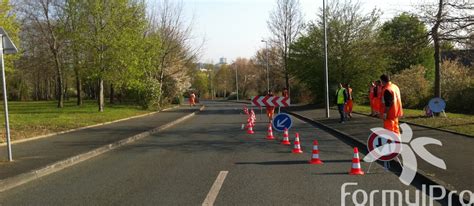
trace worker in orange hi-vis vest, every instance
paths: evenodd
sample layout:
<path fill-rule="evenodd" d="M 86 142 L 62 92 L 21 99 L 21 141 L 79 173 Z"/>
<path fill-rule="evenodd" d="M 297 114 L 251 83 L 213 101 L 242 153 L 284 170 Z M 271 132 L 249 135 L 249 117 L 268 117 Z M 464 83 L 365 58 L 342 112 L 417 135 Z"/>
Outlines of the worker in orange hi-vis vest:
<path fill-rule="evenodd" d="M 346 115 L 350 118 L 352 118 L 353 103 L 352 88 L 351 89 L 350 84 L 346 83 L 348 84 L 345 84 L 345 87 L 347 92 L 348 98 L 347 102 L 345 106 L 345 111 Z"/>
<path fill-rule="evenodd" d="M 282 96 L 286 98 L 290 97 L 289 96 L 289 93 L 287 88 L 284 88 L 282 92 Z"/>
<path fill-rule="evenodd" d="M 403 116 L 403 111 L 400 91 L 399 87 L 395 84 L 391 83 L 389 75 L 382 75 L 380 78 L 382 82 L 383 87 L 383 91 L 381 96 L 383 96 L 382 101 L 381 117 L 383 118 L 384 122 L 384 128 L 388 130 L 392 131 L 400 136 L 399 122 L 398 118 Z"/>
<path fill-rule="evenodd" d="M 196 96 L 194 92 L 191 92 L 189 99 L 189 103 L 191 107 L 196 105 Z"/>
<path fill-rule="evenodd" d="M 275 107 L 273 106 L 269 106 L 267 107 L 266 108 L 267 117 L 268 117 L 270 123 L 272 122 L 274 114 Z M 271 97 L 273 96 L 273 92 L 269 90 L 267 94 L 267 96 Z"/>
<path fill-rule="evenodd" d="M 374 104 L 373 100 L 374 102 L 374 96 L 375 82 L 372 82 L 368 85 L 370 86 L 369 89 L 369 101 L 371 109 L 371 113 L 370 116 L 375 116 Z"/>

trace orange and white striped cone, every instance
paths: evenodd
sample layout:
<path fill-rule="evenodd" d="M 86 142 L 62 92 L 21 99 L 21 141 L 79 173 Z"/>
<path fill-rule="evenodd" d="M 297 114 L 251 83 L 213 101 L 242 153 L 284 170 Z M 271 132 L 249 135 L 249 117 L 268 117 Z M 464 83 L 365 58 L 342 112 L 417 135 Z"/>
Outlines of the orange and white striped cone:
<path fill-rule="evenodd" d="M 317 140 L 314 140 L 313 145 L 312 156 L 310 161 L 308 162 L 311 164 L 323 164 L 323 163 L 320 159 L 319 155 L 318 142 Z"/>
<path fill-rule="evenodd" d="M 273 134 L 272 127 L 272 126 L 273 125 L 269 124 L 267 132 L 267 136 L 266 139 L 269 140 L 274 140 L 275 138 Z"/>
<path fill-rule="evenodd" d="M 364 175 L 364 172 L 362 171 L 360 161 L 358 149 L 357 147 L 354 147 L 354 153 L 352 161 L 352 165 L 351 170 L 349 174 L 352 175 Z"/>
<path fill-rule="evenodd" d="M 296 133 L 295 136 L 294 149 L 293 147 L 292 153 L 296 154 L 300 154 L 304 152 L 301 149 L 300 141 L 299 137 L 299 133 Z"/>
<path fill-rule="evenodd" d="M 291 145 L 291 141 L 290 143 L 289 138 L 288 130 L 286 127 L 284 130 L 283 139 L 281 143 L 281 144 L 286 145 Z"/>
<path fill-rule="evenodd" d="M 249 123 L 247 129 L 247 134 L 254 134 L 253 128 L 253 124 L 251 123 Z"/>

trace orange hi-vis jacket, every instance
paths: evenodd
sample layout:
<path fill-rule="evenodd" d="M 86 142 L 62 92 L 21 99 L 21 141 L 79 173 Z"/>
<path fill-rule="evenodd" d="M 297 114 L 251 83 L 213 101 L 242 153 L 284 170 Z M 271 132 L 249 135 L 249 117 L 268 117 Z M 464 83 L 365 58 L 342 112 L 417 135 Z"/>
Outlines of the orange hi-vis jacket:
<path fill-rule="evenodd" d="M 381 92 L 382 100 L 383 104 L 382 105 L 383 109 L 380 110 L 385 110 L 385 104 L 383 96 L 385 94 L 385 90 L 391 93 L 393 97 L 393 103 L 389 110 L 390 111 L 388 111 L 383 112 L 387 114 L 386 119 L 395 119 L 399 117 L 403 116 L 403 111 L 401 98 L 400 91 L 398 86 L 390 82 L 384 87 L 382 94 Z"/>
<path fill-rule="evenodd" d="M 372 101 L 374 97 L 374 90 L 375 86 L 371 86 L 369 92 L 369 99 Z"/>

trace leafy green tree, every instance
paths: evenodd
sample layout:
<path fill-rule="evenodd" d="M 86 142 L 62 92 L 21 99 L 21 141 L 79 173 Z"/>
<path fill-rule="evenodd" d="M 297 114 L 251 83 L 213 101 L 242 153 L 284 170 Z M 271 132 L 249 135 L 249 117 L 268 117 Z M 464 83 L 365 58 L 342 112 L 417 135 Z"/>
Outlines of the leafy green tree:
<path fill-rule="evenodd" d="M 234 88 L 233 82 L 235 81 L 235 77 L 228 65 L 224 64 L 226 65 L 220 65 L 216 73 L 214 78 L 217 91 L 218 95 L 223 97 L 227 97 L 228 93 Z"/>
<path fill-rule="evenodd" d="M 397 73 L 414 65 L 422 65 L 430 71 L 434 70 L 434 64 L 433 51 L 430 45 L 426 25 L 417 17 L 407 13 L 403 13 L 384 23 L 380 30 L 379 38 L 389 60 L 389 71 L 392 73 Z"/>
<path fill-rule="evenodd" d="M 201 71 L 196 71 L 195 75 L 193 77 L 192 87 L 191 88 L 200 96 L 205 94 L 209 89 L 209 82 L 208 73 Z"/>
<path fill-rule="evenodd" d="M 136 46 L 143 35 L 146 22 L 142 8 L 143 3 L 130 0 L 100 1 L 88 0 L 86 1 L 81 1 L 82 4 L 80 9 L 82 20 L 87 29 L 83 35 L 80 42 L 85 45 L 85 51 L 90 64 L 88 66 L 92 79 L 96 80 L 98 84 L 97 94 L 99 111 L 104 111 L 104 80 L 115 81 L 119 80 L 123 74 L 128 74 L 127 70 L 134 67 L 138 67 L 137 60 L 138 56 Z"/>
<path fill-rule="evenodd" d="M 20 40 L 19 41 L 20 26 L 16 20 L 16 15 L 12 13 L 12 5 L 11 5 L 9 0 L 1 0 L 0 3 L 0 24 L 3 28 L 8 34 L 17 47 L 21 48 L 19 44 Z M 5 69 L 10 72 L 13 68 L 13 61 L 18 58 L 19 55 L 7 55 L 3 58 L 5 58 Z"/>
<path fill-rule="evenodd" d="M 328 8 L 327 16 L 329 28 L 328 35 L 328 46 L 329 80 L 330 87 L 334 92 L 338 83 L 350 83 L 353 89 L 353 93 L 356 101 L 361 101 L 363 96 L 367 93 L 369 82 L 379 77 L 384 71 L 386 63 L 380 48 L 375 39 L 377 26 L 380 14 L 376 9 L 367 14 L 362 13 L 360 4 L 348 2 L 342 3 L 335 1 Z M 310 88 L 316 101 L 321 103 L 324 99 L 324 83 L 323 74 L 324 68 L 323 64 L 324 60 L 323 45 L 323 32 L 322 16 L 315 22 L 310 23 L 305 34 L 293 44 L 293 51 L 291 55 L 291 63 L 292 73 L 297 76 L 300 80 Z M 330 99 L 333 96 L 330 90 Z"/>
<path fill-rule="evenodd" d="M 80 52 L 85 49 L 81 42 L 81 36 L 87 28 L 87 26 L 81 20 L 80 12 L 79 8 L 80 4 L 80 0 L 69 0 L 64 3 L 63 12 L 64 16 L 62 17 L 64 25 L 65 38 L 68 39 L 68 44 L 66 44 L 66 48 L 65 53 L 67 61 L 65 63 L 74 70 L 76 87 L 77 105 L 81 106 L 83 102 L 82 87 L 82 74 L 85 60 L 81 59 L 82 53 Z"/>

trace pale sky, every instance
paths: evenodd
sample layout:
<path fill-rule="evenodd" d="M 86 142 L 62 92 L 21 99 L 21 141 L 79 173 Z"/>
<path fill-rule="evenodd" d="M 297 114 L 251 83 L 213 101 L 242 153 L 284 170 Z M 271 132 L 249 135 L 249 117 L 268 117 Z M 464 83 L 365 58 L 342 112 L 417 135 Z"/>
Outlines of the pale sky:
<path fill-rule="evenodd" d="M 276 0 L 170 0 L 173 1 L 182 1 L 187 19 L 193 19 L 193 33 L 197 45 L 204 39 L 205 41 L 202 50 L 201 61 L 209 63 L 217 63 L 220 57 L 225 57 L 229 63 L 238 57 L 251 58 L 259 48 L 265 47 L 265 43 L 260 40 L 270 37 L 270 33 L 267 27 L 267 21 L 271 12 L 276 4 Z M 408 11 L 413 10 L 413 6 L 418 4 L 416 0 L 359 0 L 364 10 L 368 12 L 375 8 L 381 9 L 383 13 L 382 21 L 386 21 L 402 11 Z M 322 6 L 322 0 L 300 0 L 306 23 L 307 21 L 316 19 L 316 14 Z"/>

